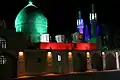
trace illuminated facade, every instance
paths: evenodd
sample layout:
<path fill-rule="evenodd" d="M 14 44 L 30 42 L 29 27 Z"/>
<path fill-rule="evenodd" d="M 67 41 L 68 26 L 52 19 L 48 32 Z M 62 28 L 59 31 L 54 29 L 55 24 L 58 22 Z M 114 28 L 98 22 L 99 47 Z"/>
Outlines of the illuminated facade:
<path fill-rule="evenodd" d="M 18 65 L 23 65 L 23 66 L 23 69 L 20 70 L 24 73 L 20 73 L 20 75 L 30 75 L 26 73 L 39 73 L 46 72 L 46 74 L 49 73 L 60 73 L 65 74 L 73 72 L 86 72 L 97 71 L 108 70 L 115 69 L 119 70 L 120 69 L 119 62 L 120 64 L 118 57 L 120 54 L 119 52 L 115 52 L 114 50 L 113 54 L 109 53 L 110 51 L 103 52 L 97 51 L 80 51 L 80 54 L 79 51 L 67 51 L 69 52 L 58 50 L 54 50 L 46 52 L 45 50 L 40 50 L 35 54 L 31 55 L 29 54 L 33 53 L 34 50 L 30 50 L 30 51 L 25 50 L 24 52 L 26 60 L 27 58 L 27 63 L 25 59 Z M 41 62 L 36 63 L 34 60 L 38 59 L 35 57 L 39 57 L 41 60 Z M 111 58 L 110 55 L 112 55 L 112 57 L 116 60 L 109 60 Z M 22 62 L 25 62 L 26 66 L 25 64 L 24 66 Z M 20 59 L 20 61 L 23 56 L 24 55 L 22 55 Z M 113 57 L 115 56 L 113 55 L 117 55 L 117 57 Z M 111 61 L 111 63 L 107 62 L 109 61 L 107 60 Z M 33 66 L 31 67 L 28 66 Z M 32 56 L 34 55 L 34 57 Z M 106 54 L 103 54 L 104 53 Z M 28 55 L 30 56 L 27 56 Z M 43 62 L 45 63 L 42 63 Z"/>
<path fill-rule="evenodd" d="M 81 50 L 83 51 L 75 50 L 68 50 L 70 51 L 62 50 L 53 50 L 49 51 L 43 50 L 31 50 L 26 49 L 22 50 L 11 50 L 1 51 L 0 56 L 0 65 L 3 65 L 1 66 L 0 67 L 2 68 L 1 72 L 2 72 L 0 76 L 7 78 L 6 80 L 12 79 L 11 78 L 11 76 L 15 78 L 17 77 L 26 76 L 31 76 L 45 74 L 51 73 L 63 74 L 63 75 L 69 74 L 80 73 L 80 74 L 83 72 L 90 72 L 95 70 L 100 72 L 103 71 L 103 72 L 109 70 L 120 70 L 120 51 L 116 51 L 116 50 L 102 52 L 97 50 L 92 51 L 86 50 L 88 51 Z"/>
<path fill-rule="evenodd" d="M 6 64 L 7 68 L 3 66 L 1 67 L 6 69 L 6 73 L 4 69 L 3 68 L 3 72 L 1 69 L 1 74 L 5 73 L 4 77 L 8 76 L 9 79 L 9 75 L 12 76 L 10 75 L 14 73 L 15 77 L 24 76 L 28 76 L 34 74 L 40 74 L 45 72 L 48 73 L 53 73 L 51 72 L 66 74 L 66 73 L 75 72 L 85 72 L 88 70 L 96 69 L 97 70 L 115 69 L 119 70 L 120 68 L 120 58 L 119 60 L 120 55 L 120 51 L 112 51 L 108 50 L 104 52 L 97 50 L 95 41 L 90 43 L 89 44 L 89 40 L 93 38 L 96 39 L 96 28 L 94 25 L 94 21 L 96 22 L 97 17 L 90 17 L 92 27 L 92 38 L 90 38 L 89 29 L 87 25 L 84 27 L 83 19 L 82 19 L 79 14 L 79 18 L 77 21 L 77 27 L 79 31 L 80 32 L 76 32 L 72 35 L 73 39 L 73 42 L 65 42 L 65 36 L 63 35 L 57 35 L 55 36 L 56 42 L 50 42 L 50 34 L 47 34 L 47 19 L 40 13 L 36 12 L 37 7 L 30 2 L 29 3 L 17 16 L 15 23 L 16 32 L 12 33 L 7 33 L 2 30 L 0 32 L 0 36 L 5 36 L 6 38 L 5 39 L 1 37 L 0 38 L 0 46 L 1 50 L 0 57 L 0 64 Z M 33 49 L 28 49 L 29 43 L 27 43 L 28 41 L 23 39 L 27 36 L 31 36 L 32 43 L 33 42 L 40 42 L 38 47 L 32 50 Z M 86 42 L 82 42 L 81 38 L 84 38 L 80 35 L 85 35 L 85 41 L 88 41 Z M 28 16 L 26 12 L 26 11 L 30 9 L 30 13 Z M 31 9 L 35 10 L 35 14 L 34 11 L 31 13 Z M 27 33 L 25 37 L 23 36 L 24 34 L 23 33 Z M 90 16 L 94 15 L 92 14 L 92 12 Z M 13 70 L 16 69 L 16 72 Z M 40 23 L 39 25 L 39 21 L 41 21 Z M 84 33 L 84 29 L 85 27 L 85 31 Z M 11 32 L 13 31 L 9 31 L 7 32 Z M 22 33 L 18 33 L 20 32 L 24 32 Z M 95 13 L 94 16 L 96 15 Z M 4 33 L 1 32 L 3 31 Z M 112 60 L 111 58 L 112 55 Z"/>
<path fill-rule="evenodd" d="M 47 33 L 47 26 L 48 28 L 47 23 L 47 19 L 46 18 L 37 8 L 30 0 L 29 3 L 29 4 L 22 9 L 17 16 L 15 20 L 15 24 L 16 32 L 23 32 L 28 35 L 31 39 L 31 40 L 33 43 L 38 42 L 40 42 L 40 35 L 44 33 Z"/>
<path fill-rule="evenodd" d="M 45 36 L 45 34 L 47 34 L 47 27 L 48 27 L 47 24 L 47 20 L 45 16 L 40 12 L 38 11 L 36 6 L 30 1 L 29 0 L 29 4 L 22 9 L 17 16 L 15 20 L 15 24 L 16 32 L 24 32 L 28 37 L 29 39 L 30 37 L 31 42 L 35 43 L 42 42 L 49 42 L 50 36 L 46 35 L 46 39 Z M 94 13 L 94 9 L 93 8 L 95 7 L 92 7 L 92 13 L 90 13 L 91 30 L 91 32 L 92 32 L 90 36 L 88 28 L 86 25 L 84 28 L 84 22 L 82 16 L 81 18 L 81 13 L 79 10 L 78 13 L 77 24 L 77 28 L 79 32 L 80 33 L 76 32 L 72 35 L 72 37 L 73 41 L 71 42 L 78 43 L 84 41 L 86 41 L 92 43 L 96 43 L 96 26 L 93 25 L 96 25 L 96 21 L 97 17 L 96 13 Z M 55 36 L 56 43 L 57 42 L 64 42 L 66 41 L 65 36 L 62 36 L 59 35 Z M 91 35 L 92 35 L 91 39 L 89 39 Z"/>

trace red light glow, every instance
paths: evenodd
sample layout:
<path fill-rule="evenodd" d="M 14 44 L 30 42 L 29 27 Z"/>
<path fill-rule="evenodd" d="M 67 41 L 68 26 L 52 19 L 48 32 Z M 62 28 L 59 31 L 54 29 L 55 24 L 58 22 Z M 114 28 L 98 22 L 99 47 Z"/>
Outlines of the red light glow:
<path fill-rule="evenodd" d="M 40 43 L 40 49 L 50 49 L 51 48 L 53 50 L 72 50 L 70 49 L 79 50 L 95 50 L 96 48 L 96 44 L 92 43 L 76 43 L 76 47 L 75 48 L 73 43 L 59 43 L 51 42 L 49 43 Z"/>

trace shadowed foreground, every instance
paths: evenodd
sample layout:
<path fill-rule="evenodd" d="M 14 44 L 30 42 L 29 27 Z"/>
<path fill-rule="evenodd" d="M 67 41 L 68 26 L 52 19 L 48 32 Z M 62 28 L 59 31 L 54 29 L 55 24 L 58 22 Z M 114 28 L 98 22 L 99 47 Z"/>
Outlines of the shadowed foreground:
<path fill-rule="evenodd" d="M 37 76 L 39 75 L 35 76 L 25 76 L 20 78 L 14 79 L 17 80 L 120 80 L 120 71 L 106 71 L 102 72 L 91 72 L 77 73 L 66 74 L 62 75 L 58 74 L 53 74 L 45 75 L 47 74 L 43 75 Z"/>

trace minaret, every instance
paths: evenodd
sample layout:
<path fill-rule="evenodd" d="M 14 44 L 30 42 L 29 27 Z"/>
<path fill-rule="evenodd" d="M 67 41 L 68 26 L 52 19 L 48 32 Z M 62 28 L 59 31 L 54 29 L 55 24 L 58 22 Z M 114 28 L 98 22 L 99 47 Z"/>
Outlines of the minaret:
<path fill-rule="evenodd" d="M 96 29 L 97 19 L 97 15 L 94 10 L 94 4 L 92 4 L 92 10 L 89 15 L 91 27 L 91 41 L 92 43 L 96 43 L 96 34 L 97 36 Z"/>
<path fill-rule="evenodd" d="M 83 32 L 84 24 L 83 20 L 81 16 L 81 11 L 78 11 L 78 15 L 77 22 L 77 27 L 79 31 L 79 33 L 83 35 Z"/>
<path fill-rule="evenodd" d="M 88 31 L 88 26 L 87 25 L 85 26 L 84 37 L 85 41 L 89 41 L 90 40 L 89 29 Z"/>
<path fill-rule="evenodd" d="M 97 36 L 101 35 L 100 34 L 100 27 L 99 26 L 95 27 L 97 28 L 96 31 Z"/>

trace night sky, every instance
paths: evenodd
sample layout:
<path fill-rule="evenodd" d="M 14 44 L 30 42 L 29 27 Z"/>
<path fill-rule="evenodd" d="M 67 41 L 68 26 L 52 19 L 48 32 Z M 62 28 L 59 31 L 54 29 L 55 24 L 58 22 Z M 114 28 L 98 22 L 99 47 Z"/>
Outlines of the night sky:
<path fill-rule="evenodd" d="M 76 30 L 77 32 L 76 25 L 76 12 L 78 8 L 82 11 L 82 16 L 85 20 L 86 23 L 88 23 L 89 14 L 88 14 L 91 8 L 90 7 L 91 2 L 89 2 L 85 1 L 88 3 L 82 2 L 80 2 L 76 0 L 67 1 L 63 0 L 33 0 L 35 5 L 42 11 L 47 18 L 48 20 L 49 27 L 48 32 L 51 34 L 70 34 L 75 32 Z M 104 3 L 97 2 L 99 3 L 95 3 L 96 11 L 98 14 L 98 23 L 102 24 L 106 24 L 111 25 L 111 26 L 117 28 L 113 30 L 118 30 L 120 26 L 119 27 L 120 19 L 120 13 L 119 11 L 120 5 L 116 3 L 110 3 L 111 2 L 102 4 Z M 6 21 L 7 27 L 12 28 L 14 28 L 14 21 L 16 16 L 22 8 L 28 4 L 28 0 L 0 0 L 0 17 L 1 21 L 2 19 Z"/>

